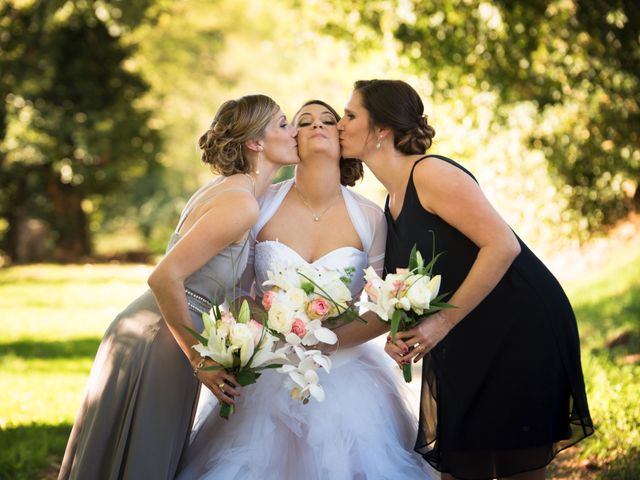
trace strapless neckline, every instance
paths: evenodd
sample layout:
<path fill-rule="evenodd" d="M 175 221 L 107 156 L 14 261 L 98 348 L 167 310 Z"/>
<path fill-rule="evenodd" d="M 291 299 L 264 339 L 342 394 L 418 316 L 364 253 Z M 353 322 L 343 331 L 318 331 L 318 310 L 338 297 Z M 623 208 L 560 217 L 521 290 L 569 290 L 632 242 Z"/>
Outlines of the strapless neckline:
<path fill-rule="evenodd" d="M 309 265 L 314 265 L 331 256 L 338 252 L 346 250 L 350 250 L 359 253 L 364 254 L 364 251 L 352 246 L 347 246 L 339 247 L 324 254 L 313 261 L 309 261 L 291 247 L 285 243 L 275 240 L 266 240 L 262 241 L 257 241 L 256 246 L 263 244 L 272 244 L 281 246 L 298 257 L 301 260 L 305 263 Z"/>

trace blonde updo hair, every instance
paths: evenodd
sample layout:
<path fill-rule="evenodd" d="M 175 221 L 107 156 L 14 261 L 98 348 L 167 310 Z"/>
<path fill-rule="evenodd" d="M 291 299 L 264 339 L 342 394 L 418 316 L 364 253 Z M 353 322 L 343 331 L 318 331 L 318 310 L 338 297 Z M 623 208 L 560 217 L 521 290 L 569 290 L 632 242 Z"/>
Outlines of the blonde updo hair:
<path fill-rule="evenodd" d="M 423 103 L 416 91 L 408 84 L 399 80 L 361 80 L 354 83 L 354 89 L 361 94 L 363 106 L 368 111 L 372 128 L 376 126 L 392 128 L 394 138 L 394 145 L 397 150 L 407 155 L 418 154 L 423 154 L 431 147 L 435 132 L 434 128 L 428 123 L 424 110 Z"/>
<path fill-rule="evenodd" d="M 346 186 L 355 186 L 357 180 L 362 179 L 364 174 L 363 165 L 361 160 L 353 158 L 345 158 L 341 156 L 339 161 L 340 175 L 340 184 Z M 340 121 L 341 117 L 333 107 L 327 103 L 321 100 L 313 99 L 313 100 L 306 101 L 294 116 L 293 121 L 294 125 L 298 126 L 298 117 L 302 109 L 309 105 L 320 105 L 326 108 L 335 118 L 336 122 Z"/>
<path fill-rule="evenodd" d="M 265 129 L 273 117 L 279 110 L 279 106 L 270 97 L 263 95 L 247 95 L 234 100 L 227 101 L 220 106 L 209 129 L 199 138 L 198 144 L 202 152 L 202 161 L 210 165 L 212 170 L 216 173 L 224 176 L 228 176 L 239 173 L 249 173 L 255 170 L 255 166 L 244 150 L 244 142 L 252 140 L 260 140 L 264 135 Z"/>

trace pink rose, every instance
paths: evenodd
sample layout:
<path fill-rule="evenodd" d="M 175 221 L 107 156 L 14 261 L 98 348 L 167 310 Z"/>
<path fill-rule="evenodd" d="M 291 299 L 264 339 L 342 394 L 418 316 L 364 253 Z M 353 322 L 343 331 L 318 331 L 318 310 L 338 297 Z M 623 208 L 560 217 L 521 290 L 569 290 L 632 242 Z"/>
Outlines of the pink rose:
<path fill-rule="evenodd" d="M 263 325 L 255 320 L 251 319 L 248 323 L 249 328 L 252 334 L 253 334 L 254 346 L 257 346 L 260 341 L 262 337 L 263 329 Z"/>
<path fill-rule="evenodd" d="M 396 270 L 396 274 L 404 275 L 405 274 L 409 272 L 410 271 L 406 268 L 397 268 Z"/>
<path fill-rule="evenodd" d="M 291 332 L 301 338 L 306 334 L 306 329 L 305 324 L 301 319 L 297 318 L 293 323 L 291 328 Z"/>
<path fill-rule="evenodd" d="M 327 300 L 323 298 L 316 298 L 310 302 L 307 306 L 306 312 L 308 316 L 312 319 L 322 318 L 327 315 L 330 309 L 330 306 Z"/>
<path fill-rule="evenodd" d="M 262 299 L 262 305 L 266 310 L 270 309 L 274 300 L 276 296 L 275 292 L 271 291 L 266 291 Z"/>
<path fill-rule="evenodd" d="M 220 320 L 222 324 L 224 324 L 231 325 L 235 323 L 235 320 L 233 316 L 230 312 L 224 312 L 222 315 Z"/>
<path fill-rule="evenodd" d="M 364 289 L 368 296 L 371 301 L 375 303 L 377 302 L 378 298 L 377 292 L 373 285 L 372 281 L 368 281 L 364 287 Z"/>

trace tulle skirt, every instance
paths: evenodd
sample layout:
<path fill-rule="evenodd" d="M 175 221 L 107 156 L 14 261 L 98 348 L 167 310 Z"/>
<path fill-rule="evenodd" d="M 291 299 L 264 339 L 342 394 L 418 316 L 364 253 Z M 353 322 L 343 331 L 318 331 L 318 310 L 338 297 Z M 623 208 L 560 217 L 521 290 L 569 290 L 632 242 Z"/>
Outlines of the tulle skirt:
<path fill-rule="evenodd" d="M 208 391 L 202 396 L 190 443 L 186 451 L 177 479 L 182 480 L 205 479 L 246 480 L 252 479 L 359 480 L 435 479 L 440 477 L 412 448 L 416 437 L 417 421 L 407 403 L 409 397 L 398 370 L 378 346 L 368 343 L 333 355 L 333 368 L 329 374 L 321 370 L 320 377 L 327 397 L 323 403 L 312 399 L 305 405 L 289 397 L 288 389 L 283 386 L 285 376 L 273 370 L 265 372 L 255 384 L 242 388 L 236 411 L 228 420 L 219 418 L 216 398 Z"/>

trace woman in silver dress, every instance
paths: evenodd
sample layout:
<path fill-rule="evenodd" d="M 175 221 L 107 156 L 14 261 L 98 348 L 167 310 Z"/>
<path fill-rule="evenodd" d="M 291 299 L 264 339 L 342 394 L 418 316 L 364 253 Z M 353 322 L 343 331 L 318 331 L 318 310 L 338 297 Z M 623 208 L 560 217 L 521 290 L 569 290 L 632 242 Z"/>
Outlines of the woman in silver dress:
<path fill-rule="evenodd" d="M 108 328 L 97 353 L 82 403 L 71 433 L 58 479 L 173 479 L 189 434 L 200 381 L 220 400 L 232 404 L 238 393 L 236 379 L 223 371 L 202 371 L 203 366 L 213 364 L 211 360 L 204 362 L 192 347 L 196 342 L 184 326 L 202 330 L 201 314 L 228 298 L 247 262 L 247 233 L 258 217 L 259 210 L 256 198 L 266 190 L 279 167 L 298 162 L 296 132 L 276 103 L 264 95 L 251 95 L 224 103 L 218 111 L 211 126 L 199 140 L 203 160 L 220 176 L 198 190 L 188 202 L 168 246 L 166 255 L 153 271 L 148 281 L 150 288 L 126 308 Z"/>

